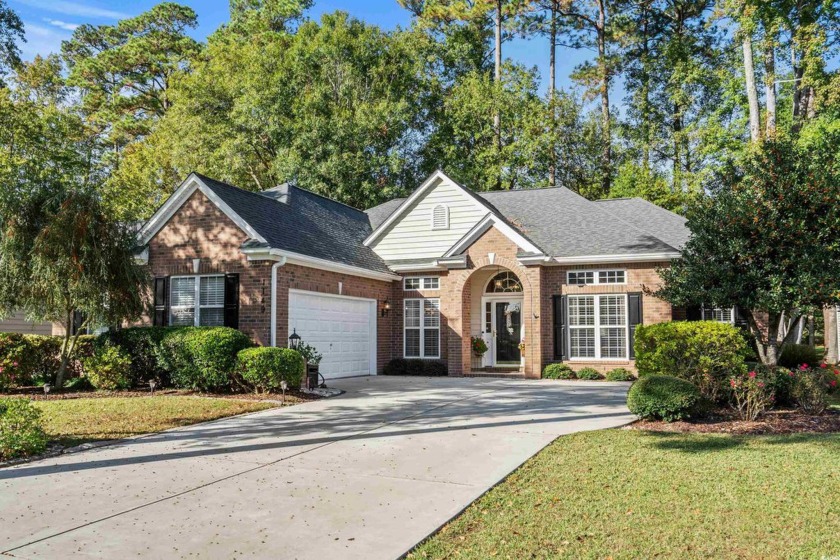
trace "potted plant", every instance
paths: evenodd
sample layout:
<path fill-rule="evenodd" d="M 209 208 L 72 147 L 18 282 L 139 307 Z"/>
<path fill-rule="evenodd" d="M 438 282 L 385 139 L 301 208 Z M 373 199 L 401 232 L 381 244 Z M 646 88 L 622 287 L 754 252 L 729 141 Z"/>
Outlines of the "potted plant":
<path fill-rule="evenodd" d="M 474 355 L 480 358 L 487 352 L 488 348 L 486 343 L 481 336 L 472 336 L 471 339 L 471 347 Z"/>

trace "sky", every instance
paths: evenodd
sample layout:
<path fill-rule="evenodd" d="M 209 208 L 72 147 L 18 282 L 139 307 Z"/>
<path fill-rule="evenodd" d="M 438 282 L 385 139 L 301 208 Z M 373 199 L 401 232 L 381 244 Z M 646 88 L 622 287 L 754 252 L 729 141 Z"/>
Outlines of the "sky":
<path fill-rule="evenodd" d="M 25 59 L 30 60 L 37 54 L 44 55 L 54 52 L 59 52 L 62 41 L 70 38 L 74 28 L 83 23 L 98 24 L 112 24 L 121 19 L 137 15 L 147 10 L 159 2 L 148 0 L 131 1 L 107 0 L 6 0 L 8 5 L 15 10 L 24 22 L 27 42 L 20 46 Z M 315 0 L 315 5 L 308 13 L 309 18 L 318 19 L 322 14 L 342 10 L 366 22 L 391 30 L 398 26 L 408 27 L 411 15 L 394 0 Z M 541 86 L 545 90 L 548 73 L 548 41 L 540 38 L 529 40 L 517 39 L 503 45 L 503 55 L 528 66 L 537 66 L 543 79 Z M 175 0 L 193 8 L 198 16 L 198 27 L 191 32 L 195 38 L 202 41 L 229 18 L 229 0 Z M 558 53 L 557 70 L 558 86 L 562 88 L 572 87 L 568 77 L 575 66 L 590 56 L 589 52 L 559 49 Z"/>

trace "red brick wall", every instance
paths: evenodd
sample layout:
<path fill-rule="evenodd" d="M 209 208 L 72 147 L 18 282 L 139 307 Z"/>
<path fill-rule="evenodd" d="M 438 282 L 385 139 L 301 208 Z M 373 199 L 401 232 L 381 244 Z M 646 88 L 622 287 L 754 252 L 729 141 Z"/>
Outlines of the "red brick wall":
<path fill-rule="evenodd" d="M 250 261 L 240 252 L 240 246 L 249 237 L 201 193 L 196 191 L 149 243 L 149 267 L 152 276 L 168 276 L 180 274 L 193 274 L 193 258 L 201 259 L 199 273 L 240 273 L 240 295 L 239 328 L 261 345 L 270 345 L 271 261 Z M 394 312 L 383 318 L 379 312 L 384 301 L 393 297 L 395 282 L 374 280 L 291 264 L 278 267 L 277 288 L 277 345 L 285 346 L 288 336 L 288 296 L 291 289 L 366 298 L 377 300 L 377 364 L 380 371 L 394 351 Z"/>

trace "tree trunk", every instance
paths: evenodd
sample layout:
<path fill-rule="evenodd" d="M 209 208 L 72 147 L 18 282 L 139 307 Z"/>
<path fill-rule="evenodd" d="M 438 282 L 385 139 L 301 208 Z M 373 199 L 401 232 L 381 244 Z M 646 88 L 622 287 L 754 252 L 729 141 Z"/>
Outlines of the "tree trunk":
<path fill-rule="evenodd" d="M 64 376 L 69 357 L 68 348 L 70 343 L 70 339 L 72 331 L 73 319 L 73 312 L 69 311 L 65 316 L 65 324 L 64 322 L 65 332 L 60 352 L 61 360 L 60 367 L 53 380 L 55 388 L 60 388 L 63 384 Z"/>
<path fill-rule="evenodd" d="M 752 142 L 759 142 L 761 131 L 759 110 L 758 97 L 755 81 L 755 72 L 754 67 L 751 36 L 745 34 L 742 45 L 743 49 L 744 67 L 745 82 L 747 93 L 749 108 L 750 138 Z"/>
<path fill-rule="evenodd" d="M 768 313 L 768 320 L 765 326 L 759 324 L 752 310 L 744 310 L 749 325 L 750 331 L 755 341 L 761 363 L 764 365 L 771 367 L 778 365 L 778 360 L 780 356 L 780 345 L 781 341 L 779 337 L 780 329 L 780 323 L 783 318 L 781 314 L 773 313 Z"/>
<path fill-rule="evenodd" d="M 765 133 L 767 138 L 774 138 L 776 134 L 776 107 L 775 66 L 775 58 L 772 37 L 768 36 L 764 54 L 765 76 L 766 120 L 765 127 Z"/>
<path fill-rule="evenodd" d="M 840 361 L 840 351 L 838 348 L 838 322 L 838 309 L 834 306 L 828 306 L 823 309 L 825 324 L 825 343 L 824 341 L 826 352 L 824 360 L 829 363 L 834 364 Z"/>
<path fill-rule="evenodd" d="M 497 0 L 496 4 L 494 25 L 495 31 L 495 67 L 494 80 L 497 86 L 501 85 L 502 43 L 502 0 Z M 494 115 L 494 129 L 495 143 L 497 158 L 501 159 L 501 134 L 500 107 L 497 106 Z M 501 190 L 501 174 L 498 174 L 496 188 Z"/>
<path fill-rule="evenodd" d="M 556 123 L 555 91 L 556 85 L 556 71 L 555 67 L 556 63 L 557 15 L 557 4 L 556 0 L 552 2 L 551 11 L 550 36 L 549 85 L 549 90 L 548 94 L 550 111 L 551 143 L 551 151 L 549 167 L 549 186 L 556 186 L 556 151 L 555 147 Z"/>
<path fill-rule="evenodd" d="M 602 170 L 602 195 L 606 196 L 610 193 L 611 183 L 611 122 L 609 100 L 609 72 L 606 53 L 606 11 L 605 0 L 598 0 L 598 7 L 599 11 L 597 29 L 598 64 L 601 75 L 601 99 L 603 126 L 603 142 L 601 164 Z"/>

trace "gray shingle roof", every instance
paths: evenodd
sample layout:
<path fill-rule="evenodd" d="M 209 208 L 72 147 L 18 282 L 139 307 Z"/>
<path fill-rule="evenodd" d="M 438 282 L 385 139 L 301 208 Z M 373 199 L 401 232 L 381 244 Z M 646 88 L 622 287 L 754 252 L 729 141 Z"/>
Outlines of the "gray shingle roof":
<path fill-rule="evenodd" d="M 596 201 L 598 204 L 604 207 L 611 213 L 628 223 L 657 237 L 676 249 L 681 249 L 689 238 L 690 232 L 686 225 L 687 219 L 641 198 L 625 198 L 623 199 L 608 199 Z"/>
<path fill-rule="evenodd" d="M 370 224 L 373 230 L 374 230 L 386 220 L 405 200 L 405 198 L 396 198 L 379 205 L 371 208 L 365 211 L 369 219 Z"/>
<path fill-rule="evenodd" d="M 278 191 L 274 189 L 261 193 L 246 191 L 202 175 L 196 174 L 205 184 L 274 248 L 379 272 L 390 272 L 384 261 L 369 248 L 363 245 L 363 241 L 373 231 L 366 213 L 298 187 L 288 186 L 288 203 L 279 201 Z"/>
<path fill-rule="evenodd" d="M 569 257 L 615 255 L 630 255 L 675 251 L 675 247 L 659 236 L 660 226 L 640 228 L 637 224 L 643 220 L 634 220 L 634 224 L 621 217 L 626 213 L 623 206 L 617 214 L 611 205 L 593 202 L 566 188 L 555 188 L 484 192 L 478 194 L 491 203 L 515 227 L 549 255 L 556 257 Z M 663 220 L 661 215 L 651 212 L 649 218 L 667 222 L 669 231 L 676 237 L 672 227 L 673 219 Z M 683 220 L 665 210 L 659 209 L 662 213 Z"/>

